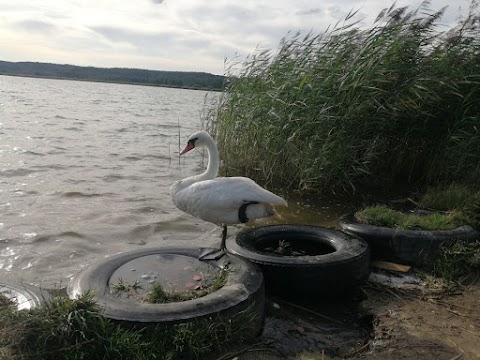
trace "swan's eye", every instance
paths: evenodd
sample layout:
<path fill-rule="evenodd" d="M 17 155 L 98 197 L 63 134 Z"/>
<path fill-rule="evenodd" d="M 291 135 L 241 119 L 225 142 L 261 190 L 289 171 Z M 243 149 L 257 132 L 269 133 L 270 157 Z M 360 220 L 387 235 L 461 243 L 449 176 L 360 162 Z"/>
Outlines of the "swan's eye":
<path fill-rule="evenodd" d="M 191 139 L 188 141 L 188 144 L 190 144 L 194 147 L 195 147 L 195 143 L 198 139 L 198 137 Z"/>

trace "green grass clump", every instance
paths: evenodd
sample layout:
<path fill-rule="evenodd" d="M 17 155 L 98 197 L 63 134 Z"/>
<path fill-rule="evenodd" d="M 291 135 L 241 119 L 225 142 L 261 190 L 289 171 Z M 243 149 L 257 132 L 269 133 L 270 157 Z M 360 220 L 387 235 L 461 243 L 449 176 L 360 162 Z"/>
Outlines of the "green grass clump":
<path fill-rule="evenodd" d="M 132 284 L 127 283 L 122 280 L 124 279 L 119 279 L 117 283 L 112 284 L 111 286 L 114 292 L 119 293 L 126 292 L 126 293 L 130 292 L 134 292 L 142 288 L 139 283 L 140 282 L 136 281 Z"/>
<path fill-rule="evenodd" d="M 184 301 L 193 299 L 197 297 L 196 293 L 193 291 L 165 291 L 161 283 L 155 283 L 152 289 L 147 295 L 145 301 L 151 303 L 164 303 Z"/>
<path fill-rule="evenodd" d="M 56 359 L 60 358 L 67 359 L 135 359 L 138 352 L 145 352 L 147 344 L 142 341 L 140 335 L 137 331 L 127 331 L 100 315 L 97 308 L 90 295 L 86 295 L 77 300 L 63 299 L 55 299 L 30 312 L 3 308 L 0 321 L 0 353 L 5 359 L 14 358 Z"/>
<path fill-rule="evenodd" d="M 366 224 L 385 227 L 408 230 L 450 230 L 464 224 L 464 219 L 458 212 L 440 213 L 435 213 L 427 215 L 423 215 L 412 213 L 405 213 L 394 210 L 383 205 L 377 205 L 360 210 L 355 213 L 356 220 Z"/>
<path fill-rule="evenodd" d="M 360 210 L 355 213 L 355 218 L 360 222 L 371 225 L 393 228 L 397 228 L 399 223 L 401 222 L 401 213 L 383 205 L 377 205 Z"/>
<path fill-rule="evenodd" d="M 432 271 L 433 275 L 449 280 L 453 280 L 463 275 L 476 271 L 480 271 L 480 241 L 468 243 L 462 242 L 456 242 L 447 246 L 443 247 L 433 263 L 433 267 Z"/>
<path fill-rule="evenodd" d="M 445 211 L 455 209 L 463 209 L 480 203 L 480 188 L 464 184 L 453 183 L 446 186 L 429 187 L 421 200 L 421 205 L 426 208 L 431 208 Z"/>
<path fill-rule="evenodd" d="M 218 290 L 225 285 L 230 271 L 228 268 L 224 268 L 214 275 L 212 279 L 208 279 L 212 282 L 209 285 L 201 284 L 198 289 L 187 290 L 183 291 L 175 290 L 166 291 L 160 283 L 154 284 L 151 291 L 147 295 L 145 301 L 151 303 L 165 303 L 183 301 L 191 300 L 205 296 Z"/>
<path fill-rule="evenodd" d="M 322 34 L 290 34 L 281 40 L 278 50 L 260 50 L 240 64 L 232 64 L 227 71 L 228 79 L 218 105 L 205 112 L 204 118 L 210 131 L 215 134 L 223 161 L 222 172 L 228 176 L 239 175 L 251 177 L 264 185 L 270 185 L 303 192 L 353 192 L 365 184 L 387 185 L 393 183 L 401 183 L 422 185 L 448 183 L 469 177 L 480 169 L 480 64 L 478 60 L 480 11 L 473 0 L 469 13 L 448 30 L 441 23 L 444 10 L 431 11 L 427 1 L 414 11 L 405 7 L 384 9 L 370 28 L 359 27 L 352 13 L 343 22 Z"/>
<path fill-rule="evenodd" d="M 420 202 L 420 205 L 425 208 L 431 208 L 446 211 L 456 210 L 462 214 L 465 223 L 470 225 L 477 229 L 480 229 L 480 185 L 462 184 L 453 183 L 447 186 L 443 186 L 429 187 Z"/>
<path fill-rule="evenodd" d="M 98 311 L 98 307 L 88 293 L 76 300 L 58 298 L 30 311 L 18 311 L 4 297 L 0 296 L 0 321 L 0 358 L 5 360 L 14 359 L 38 359 L 42 360 L 71 359 L 79 360 L 102 359 L 132 359 L 136 360 L 159 359 L 164 360 L 187 359 L 197 359 L 203 354 L 221 350 L 227 345 L 250 340 L 256 335 L 253 330 L 257 326 L 259 320 L 252 310 L 252 306 L 234 315 L 228 320 L 213 316 L 208 319 L 200 319 L 187 323 L 168 326 L 152 326 L 148 327 L 136 326 L 126 328 L 117 323 L 102 316 Z"/>

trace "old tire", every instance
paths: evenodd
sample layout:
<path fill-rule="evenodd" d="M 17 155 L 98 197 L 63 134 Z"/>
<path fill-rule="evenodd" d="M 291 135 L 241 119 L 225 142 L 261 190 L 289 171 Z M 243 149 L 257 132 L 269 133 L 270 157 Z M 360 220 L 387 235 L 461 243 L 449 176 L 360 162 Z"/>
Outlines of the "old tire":
<path fill-rule="evenodd" d="M 479 235 L 477 231 L 470 226 L 464 225 L 452 230 L 440 230 L 436 231 L 416 230 L 404 230 L 370 225 L 361 223 L 356 220 L 354 214 L 349 214 L 341 217 L 339 221 L 339 226 L 343 232 L 361 237 L 369 244 L 372 253 L 372 257 L 384 260 L 398 262 L 410 265 L 420 265 L 424 264 L 432 257 L 442 244 L 460 240 L 469 242 L 478 239 Z"/>
<path fill-rule="evenodd" d="M 147 249 L 119 254 L 91 266 L 74 279 L 68 287 L 67 292 L 71 298 L 76 298 L 86 291 L 90 291 L 101 308 L 103 313 L 106 317 L 135 325 L 153 325 L 160 324 L 167 325 L 186 322 L 202 318 L 229 319 L 235 314 L 247 309 L 253 313 L 256 323 L 253 325 L 258 333 L 263 323 L 264 311 L 264 290 L 263 275 L 251 264 L 238 257 L 231 255 L 227 255 L 221 258 L 222 265 L 228 259 L 230 271 L 225 285 L 218 290 L 205 296 L 191 300 L 160 304 L 152 304 L 121 297 L 113 293 L 111 287 L 113 281 L 112 274 L 117 273 L 120 268 L 143 267 L 147 266 L 160 273 L 169 271 L 169 267 L 180 261 L 198 262 L 199 249 L 195 248 L 160 248 L 158 249 Z M 210 264 L 215 267 L 222 266 L 220 262 Z"/>
<path fill-rule="evenodd" d="M 261 268 L 265 277 L 265 284 L 267 291 L 275 295 L 288 296 L 318 295 L 328 297 L 339 295 L 355 288 L 369 277 L 369 250 L 367 245 L 362 239 L 334 230 L 316 226 L 300 225 L 272 225 L 249 229 L 241 232 L 237 235 L 235 240 L 227 242 L 227 250 L 252 262 Z M 292 243 L 296 241 L 299 246 L 312 247 L 327 247 L 332 249 L 329 253 L 324 254 L 297 256 L 286 256 L 258 251 L 258 247 L 262 242 L 275 241 L 282 239 Z"/>
<path fill-rule="evenodd" d="M 46 291 L 40 288 L 35 286 L 18 283 L 0 281 L 0 294 L 12 301 L 16 306 L 18 310 L 30 310 L 39 306 L 45 301 L 51 300 L 50 294 Z"/>

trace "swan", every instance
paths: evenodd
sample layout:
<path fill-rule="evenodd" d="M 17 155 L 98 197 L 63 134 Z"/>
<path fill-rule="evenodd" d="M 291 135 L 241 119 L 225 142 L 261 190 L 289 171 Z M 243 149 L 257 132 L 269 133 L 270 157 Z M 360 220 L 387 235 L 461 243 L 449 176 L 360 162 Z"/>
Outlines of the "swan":
<path fill-rule="evenodd" d="M 272 205 L 280 205 L 287 206 L 287 202 L 281 197 L 261 187 L 250 178 L 242 177 L 218 177 L 219 165 L 219 155 L 216 143 L 206 131 L 199 131 L 190 136 L 186 146 L 180 155 L 184 154 L 195 148 L 207 147 L 208 153 L 208 167 L 203 173 L 176 181 L 171 187 L 171 194 L 173 202 L 178 209 L 202 220 L 222 226 L 222 237 L 220 249 L 205 249 L 198 259 L 202 260 L 216 260 L 225 254 L 226 249 L 227 225 L 233 225 L 276 215 Z"/>

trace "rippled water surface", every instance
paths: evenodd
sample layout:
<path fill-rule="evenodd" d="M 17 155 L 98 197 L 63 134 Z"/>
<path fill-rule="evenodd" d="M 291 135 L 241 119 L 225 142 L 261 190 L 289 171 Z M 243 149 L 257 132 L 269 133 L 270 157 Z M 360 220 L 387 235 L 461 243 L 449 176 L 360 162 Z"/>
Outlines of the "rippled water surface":
<path fill-rule="evenodd" d="M 172 203 L 169 192 L 170 185 L 176 180 L 203 171 L 203 155 L 192 151 L 178 162 L 179 134 L 182 148 L 191 133 L 201 128 L 200 115 L 207 92 L 199 91 L 126 85 L 0 76 L 0 278 L 11 278 L 46 287 L 62 287 L 83 268 L 97 259 L 128 250 L 165 245 L 215 244 L 219 239 L 220 231 L 214 226 L 180 212 Z M 283 221 L 300 223 L 335 222 L 337 213 L 329 206 L 313 201 L 313 211 L 305 210 L 293 197 Z M 237 230 L 233 227 L 229 234 L 234 234 Z"/>
<path fill-rule="evenodd" d="M 69 278 L 97 258 L 140 247 L 174 244 L 178 241 L 199 241 L 201 236 L 206 236 L 213 227 L 178 211 L 171 201 L 168 188 L 175 180 L 201 171 L 202 155 L 193 152 L 178 165 L 179 129 L 182 147 L 190 134 L 200 128 L 200 114 L 207 92 L 152 87 L 0 76 L 0 270 L 3 275 L 46 286 L 67 282 Z"/>

